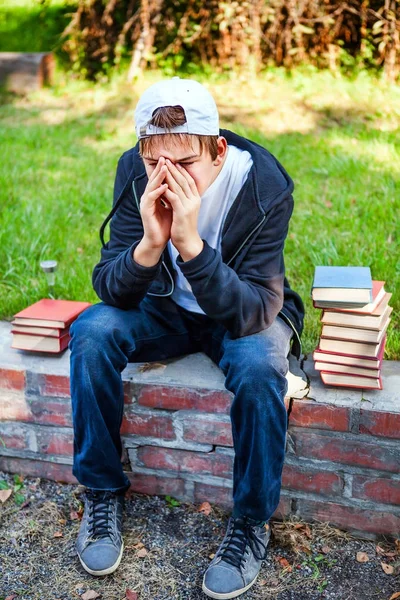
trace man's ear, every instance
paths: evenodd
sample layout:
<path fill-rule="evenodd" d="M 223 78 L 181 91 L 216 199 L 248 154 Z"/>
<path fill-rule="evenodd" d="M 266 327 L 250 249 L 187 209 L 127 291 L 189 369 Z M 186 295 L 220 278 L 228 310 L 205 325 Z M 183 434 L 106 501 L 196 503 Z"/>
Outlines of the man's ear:
<path fill-rule="evenodd" d="M 218 154 L 216 158 L 213 162 L 214 167 L 215 166 L 220 166 L 223 162 L 226 156 L 227 150 L 227 140 L 222 136 L 220 136 L 217 141 L 217 150 Z"/>

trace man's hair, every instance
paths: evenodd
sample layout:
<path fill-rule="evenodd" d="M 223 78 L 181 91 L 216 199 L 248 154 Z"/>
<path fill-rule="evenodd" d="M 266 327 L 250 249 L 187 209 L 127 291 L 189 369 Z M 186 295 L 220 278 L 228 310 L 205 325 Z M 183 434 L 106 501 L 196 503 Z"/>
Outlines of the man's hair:
<path fill-rule="evenodd" d="M 200 145 L 200 153 L 207 149 L 210 154 L 213 161 L 218 157 L 218 146 L 217 144 L 218 136 L 190 134 L 186 133 L 167 133 L 165 134 L 154 134 L 139 140 L 139 150 L 141 155 L 151 154 L 152 150 L 158 141 L 161 135 L 165 146 L 171 148 L 179 144 L 185 145 L 193 149 L 193 140 L 197 138 Z M 148 124 L 169 130 L 186 123 L 186 118 L 184 110 L 181 106 L 166 106 L 157 108 L 153 113 L 152 118 Z"/>

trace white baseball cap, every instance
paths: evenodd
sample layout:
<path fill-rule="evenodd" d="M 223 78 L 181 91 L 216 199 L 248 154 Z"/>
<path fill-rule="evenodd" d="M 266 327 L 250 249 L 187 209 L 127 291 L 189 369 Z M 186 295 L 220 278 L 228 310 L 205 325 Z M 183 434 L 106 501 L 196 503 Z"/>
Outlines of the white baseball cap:
<path fill-rule="evenodd" d="M 163 80 L 152 85 L 142 94 L 136 107 L 134 115 L 136 132 L 138 139 L 152 135 L 172 133 L 185 133 L 201 135 L 219 135 L 219 118 L 217 106 L 212 96 L 206 88 L 195 80 L 174 77 L 171 79 Z M 170 130 L 149 124 L 155 110 L 167 106 L 181 106 L 185 113 L 187 122 Z"/>

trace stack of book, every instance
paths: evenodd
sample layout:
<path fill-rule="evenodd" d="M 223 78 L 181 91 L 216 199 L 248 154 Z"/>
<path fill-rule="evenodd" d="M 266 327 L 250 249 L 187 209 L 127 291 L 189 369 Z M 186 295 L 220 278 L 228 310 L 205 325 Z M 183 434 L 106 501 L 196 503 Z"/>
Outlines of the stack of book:
<path fill-rule="evenodd" d="M 71 324 L 78 316 L 82 312 L 92 304 L 85 302 L 71 301 L 45 298 L 31 305 L 14 315 L 11 332 L 13 336 L 11 348 L 35 351 L 57 353 L 62 352 L 68 345 L 70 339 L 69 332 L 69 328 Z"/>
<path fill-rule="evenodd" d="M 382 389 L 381 371 L 386 339 L 386 334 L 393 308 L 388 305 L 392 294 L 385 292 L 385 281 L 372 281 L 369 267 L 316 267 L 312 291 L 313 306 L 324 310 L 321 315 L 322 329 L 319 344 L 313 354 L 316 370 L 320 371 L 323 382 L 328 385 L 351 387 L 367 389 Z"/>

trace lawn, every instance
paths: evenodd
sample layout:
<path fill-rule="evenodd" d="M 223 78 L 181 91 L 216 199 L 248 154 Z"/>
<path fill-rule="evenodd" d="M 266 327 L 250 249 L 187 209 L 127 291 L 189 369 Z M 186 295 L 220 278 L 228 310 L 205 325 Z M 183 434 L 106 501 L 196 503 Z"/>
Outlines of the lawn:
<path fill-rule="evenodd" d="M 373 278 L 386 280 L 386 290 L 394 293 L 390 304 L 394 307 L 385 358 L 400 360 L 400 87 L 386 84 L 365 73 L 351 79 L 311 70 L 299 70 L 290 76 L 278 69 L 267 73 L 255 80 L 237 77 L 209 78 L 207 82 L 220 108 L 223 125 L 266 146 L 281 162 L 295 181 L 295 207 L 285 248 L 285 263 L 290 284 L 300 293 L 307 307 L 303 351 L 310 352 L 318 343 L 320 311 L 311 308 L 310 291 L 315 265 L 370 265 Z M 113 181 L 117 160 L 124 150 L 134 145 L 133 110 L 140 92 L 162 75 L 148 72 L 136 85 L 128 85 L 119 74 L 111 82 L 95 85 L 78 81 L 58 70 L 55 87 L 23 97 L 1 96 L 0 129 L 2 156 L 0 175 L 0 318 L 9 320 L 14 313 L 47 293 L 45 279 L 38 264 L 42 259 L 56 259 L 59 264 L 56 285 L 56 297 L 97 302 L 97 297 L 91 287 L 91 272 L 100 255 L 99 227 L 111 208 Z"/>

